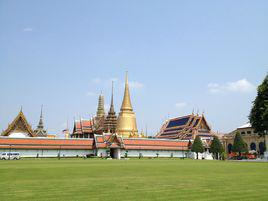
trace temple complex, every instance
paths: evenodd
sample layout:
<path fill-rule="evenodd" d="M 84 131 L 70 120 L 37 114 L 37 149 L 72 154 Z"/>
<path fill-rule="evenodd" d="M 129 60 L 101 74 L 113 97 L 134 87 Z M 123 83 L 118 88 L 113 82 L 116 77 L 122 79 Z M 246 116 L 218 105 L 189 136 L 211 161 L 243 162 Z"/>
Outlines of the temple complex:
<path fill-rule="evenodd" d="M 189 152 L 191 144 L 197 135 L 200 136 L 206 150 L 201 157 L 205 159 L 211 159 L 209 151 L 210 143 L 214 136 L 204 116 L 205 115 L 196 115 L 192 114 L 185 116 L 173 118 L 166 121 L 161 128 L 160 132 L 154 137 L 148 138 L 143 135 L 139 135 L 138 132 L 135 114 L 132 107 L 129 89 L 128 75 L 126 72 L 124 95 L 118 119 L 114 107 L 114 101 L 113 82 L 112 84 L 111 101 L 109 110 L 106 116 L 104 106 L 104 96 L 101 94 L 98 99 L 98 103 L 96 116 L 87 119 L 81 118 L 74 121 L 73 132 L 69 135 L 68 128 L 64 130 L 65 139 L 55 138 L 57 139 L 48 139 L 56 136 L 48 135 L 44 128 L 43 117 L 43 109 L 42 107 L 39 122 L 37 128 L 33 131 L 21 110 L 17 116 L 3 133 L 0 139 L 0 151 L 6 151 L 11 150 L 20 152 L 22 156 L 26 156 L 33 157 L 37 156 L 44 157 L 57 157 L 60 155 L 72 157 L 89 155 L 101 157 L 108 157 L 120 159 L 122 157 L 195 157 L 194 153 Z"/>
<path fill-rule="evenodd" d="M 137 136 L 138 134 L 137 126 L 136 121 L 136 117 L 132 107 L 130 96 L 128 80 L 128 75 L 126 72 L 125 84 L 125 88 L 123 100 L 121 108 L 117 122 L 117 126 L 116 130 L 118 134 L 123 136 L 124 137 L 130 137 Z"/>

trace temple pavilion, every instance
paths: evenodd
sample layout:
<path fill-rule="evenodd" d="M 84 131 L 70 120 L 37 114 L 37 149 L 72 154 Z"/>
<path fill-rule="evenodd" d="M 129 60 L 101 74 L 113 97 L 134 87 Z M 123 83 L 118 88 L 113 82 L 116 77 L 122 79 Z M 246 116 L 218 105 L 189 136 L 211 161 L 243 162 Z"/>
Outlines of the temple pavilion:
<path fill-rule="evenodd" d="M 21 138 L 22 137 L 49 137 L 46 130 L 44 128 L 43 118 L 42 107 L 41 110 L 40 119 L 37 127 L 34 131 L 31 126 L 28 122 L 21 108 L 18 114 L 12 122 L 8 125 L 7 129 L 2 132 L 1 134 L 2 136 L 17 137 Z"/>
<path fill-rule="evenodd" d="M 159 133 L 156 136 L 156 138 L 163 139 L 170 139 L 189 140 L 193 140 L 197 135 L 203 140 L 209 141 L 212 140 L 214 135 L 204 115 L 204 114 L 200 115 L 196 114 L 191 114 L 189 115 L 183 116 L 169 119 L 165 121 L 161 128 Z"/>

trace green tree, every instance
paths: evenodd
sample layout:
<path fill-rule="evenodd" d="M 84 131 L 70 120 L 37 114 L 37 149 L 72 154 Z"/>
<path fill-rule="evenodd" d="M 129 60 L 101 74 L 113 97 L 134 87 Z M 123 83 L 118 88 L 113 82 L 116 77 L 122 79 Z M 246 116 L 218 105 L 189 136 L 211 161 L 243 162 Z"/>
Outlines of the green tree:
<path fill-rule="evenodd" d="M 239 155 L 240 157 L 242 152 L 247 152 L 248 150 L 247 151 L 247 146 L 242 137 L 241 138 L 241 134 L 238 132 L 237 132 L 234 139 L 234 143 L 232 147 L 232 151 L 240 154 Z"/>
<path fill-rule="evenodd" d="M 250 122 L 255 131 L 261 136 L 264 137 L 265 148 L 266 150 L 266 147 L 265 136 L 268 135 L 268 73 L 261 85 L 258 86 L 257 96 L 253 102 L 253 104 L 249 117 Z"/>
<path fill-rule="evenodd" d="M 198 153 L 202 153 L 204 152 L 204 148 L 201 140 L 199 136 L 197 135 L 192 145 L 191 150 L 191 151 L 196 153 L 197 155 L 197 160 L 198 158 Z"/>
<path fill-rule="evenodd" d="M 222 144 L 217 136 L 214 136 L 214 137 L 211 144 L 210 149 L 211 153 L 213 153 L 213 154 L 218 161 L 219 158 L 219 154 L 220 154 L 224 151 L 223 148 Z"/>

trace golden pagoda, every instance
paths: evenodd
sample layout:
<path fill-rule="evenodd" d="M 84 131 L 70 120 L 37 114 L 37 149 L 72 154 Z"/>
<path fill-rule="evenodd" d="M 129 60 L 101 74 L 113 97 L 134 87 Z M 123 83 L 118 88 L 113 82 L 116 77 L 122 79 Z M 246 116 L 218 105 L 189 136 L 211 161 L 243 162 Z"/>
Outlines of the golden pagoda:
<path fill-rule="evenodd" d="M 117 121 L 117 128 L 116 130 L 118 134 L 123 136 L 124 137 L 128 137 L 137 135 L 138 133 L 136 121 L 136 117 L 134 112 L 133 111 L 132 104 L 131 104 L 129 88 L 128 81 L 128 74 L 126 73 L 125 83 L 125 87 L 124 96 L 121 108 Z"/>

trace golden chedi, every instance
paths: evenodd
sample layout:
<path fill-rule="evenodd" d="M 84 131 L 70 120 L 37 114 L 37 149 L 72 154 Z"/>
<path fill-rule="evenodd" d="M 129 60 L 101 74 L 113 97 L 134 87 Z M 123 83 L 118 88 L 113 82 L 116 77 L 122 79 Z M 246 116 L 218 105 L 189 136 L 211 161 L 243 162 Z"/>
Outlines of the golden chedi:
<path fill-rule="evenodd" d="M 124 96 L 120 112 L 118 117 L 117 124 L 117 128 L 116 130 L 118 134 L 123 136 L 124 137 L 128 137 L 133 136 L 138 134 L 137 126 L 136 121 L 136 117 L 134 112 L 133 111 L 132 104 L 131 104 L 129 88 L 128 81 L 128 76 L 126 72 L 125 88 L 124 95 Z"/>

